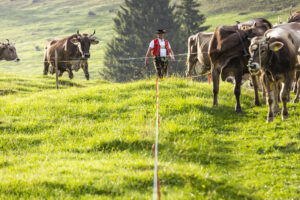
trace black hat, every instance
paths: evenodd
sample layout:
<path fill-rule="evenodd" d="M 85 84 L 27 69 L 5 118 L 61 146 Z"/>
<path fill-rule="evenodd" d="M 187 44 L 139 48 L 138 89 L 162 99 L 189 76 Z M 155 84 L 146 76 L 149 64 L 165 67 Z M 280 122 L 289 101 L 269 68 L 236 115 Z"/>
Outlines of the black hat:
<path fill-rule="evenodd" d="M 155 33 L 157 34 L 161 34 L 166 33 L 166 30 L 162 29 L 158 29 Z"/>

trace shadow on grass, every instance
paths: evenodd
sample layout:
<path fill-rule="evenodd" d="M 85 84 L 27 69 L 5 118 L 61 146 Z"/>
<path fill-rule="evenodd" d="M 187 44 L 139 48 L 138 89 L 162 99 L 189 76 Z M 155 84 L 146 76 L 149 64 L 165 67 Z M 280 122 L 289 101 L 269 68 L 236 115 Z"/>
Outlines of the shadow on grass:
<path fill-rule="evenodd" d="M 274 149 L 279 151 L 283 153 L 294 153 L 299 154 L 300 152 L 300 147 L 299 147 L 297 142 L 293 142 L 289 143 L 285 145 L 279 146 L 275 145 L 271 148 L 275 148 Z"/>
<path fill-rule="evenodd" d="M 0 170 L 1 168 L 5 168 L 11 166 L 12 166 L 12 164 L 6 161 L 2 162 L 0 162 Z"/>
<path fill-rule="evenodd" d="M 166 185 L 172 188 L 173 186 L 184 188 L 186 184 L 190 184 L 193 188 L 193 194 L 200 194 L 202 193 L 209 198 L 234 199 L 246 199 L 250 200 L 259 199 L 251 195 L 251 191 L 239 186 L 233 186 L 229 184 L 225 181 L 216 181 L 209 178 L 198 177 L 194 175 L 186 175 L 178 173 L 170 172 L 166 172 L 164 173 L 160 173 L 160 182 L 162 186 Z"/>
<path fill-rule="evenodd" d="M 162 191 L 162 196 L 173 193 L 175 191 L 182 191 L 184 195 L 184 188 L 188 185 L 192 186 L 194 195 L 198 195 L 201 194 L 208 198 L 225 199 L 234 199 L 238 200 L 243 199 L 253 200 L 257 200 L 261 199 L 251 195 L 251 191 L 250 191 L 240 186 L 233 186 L 229 184 L 225 181 L 215 181 L 209 178 L 205 178 L 194 175 L 189 175 L 181 173 L 171 172 L 168 170 L 159 173 L 160 184 Z M 152 177 L 147 178 L 145 179 L 137 177 L 134 178 L 130 177 L 124 177 L 125 182 L 119 187 L 128 191 L 135 191 L 141 193 L 149 193 L 152 189 L 153 185 L 153 181 Z M 185 194 L 187 200 L 190 196 L 193 199 L 190 193 Z M 176 190 L 173 190 L 173 187 L 176 187 Z"/>
<path fill-rule="evenodd" d="M 4 123 L 6 122 L 1 122 L 0 120 L 0 132 L 4 133 L 5 132 L 9 134 L 20 134 L 18 133 L 31 135 L 36 134 L 38 134 L 44 131 L 44 130 L 48 130 L 52 128 L 53 128 L 54 125 L 40 124 L 42 123 L 36 124 L 25 125 L 19 126 L 21 125 L 16 125 L 15 123 L 9 124 Z"/>
<path fill-rule="evenodd" d="M 112 140 L 110 141 L 102 142 L 99 144 L 95 145 L 91 148 L 86 150 L 86 152 L 90 153 L 97 152 L 103 152 L 108 153 L 118 151 L 140 152 L 152 152 L 153 141 L 139 140 L 130 141 L 118 140 Z"/>
<path fill-rule="evenodd" d="M 4 96 L 17 93 L 17 91 L 9 89 L 7 89 L 1 90 L 0 88 L 0 96 Z"/>
<path fill-rule="evenodd" d="M 46 190 L 54 191 L 61 190 L 65 192 L 66 193 L 72 194 L 72 195 L 77 197 L 88 194 L 93 195 L 115 196 L 119 196 L 121 192 L 117 191 L 113 191 L 112 189 L 108 188 L 98 188 L 92 185 L 79 185 L 73 186 L 71 187 L 66 184 L 59 183 L 53 182 L 43 182 L 42 184 L 38 185 L 35 186 L 38 187 L 44 187 L 48 189 Z"/>
<path fill-rule="evenodd" d="M 9 151 L 13 151 L 18 150 L 16 151 L 23 150 L 27 150 L 33 148 L 38 147 L 41 145 L 42 141 L 41 139 L 36 139 L 20 138 L 14 139 L 16 138 L 2 138 L 0 142 L 0 151 L 9 152 Z"/>

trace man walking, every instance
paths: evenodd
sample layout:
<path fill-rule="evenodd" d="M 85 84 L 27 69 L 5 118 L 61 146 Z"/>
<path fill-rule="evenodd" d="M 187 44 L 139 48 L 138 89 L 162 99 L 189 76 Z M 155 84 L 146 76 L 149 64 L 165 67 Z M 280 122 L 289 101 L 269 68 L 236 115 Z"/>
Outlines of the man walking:
<path fill-rule="evenodd" d="M 155 67 L 156 73 L 159 78 L 162 78 L 167 75 L 168 71 L 168 60 L 167 56 L 171 57 L 172 62 L 175 62 L 175 59 L 173 51 L 172 51 L 170 43 L 166 40 L 164 38 L 164 34 L 167 31 L 160 29 L 156 31 L 157 38 L 151 41 L 148 50 L 146 54 L 145 63 L 146 66 L 149 66 L 149 62 L 148 60 L 151 53 L 154 56 L 153 61 Z"/>

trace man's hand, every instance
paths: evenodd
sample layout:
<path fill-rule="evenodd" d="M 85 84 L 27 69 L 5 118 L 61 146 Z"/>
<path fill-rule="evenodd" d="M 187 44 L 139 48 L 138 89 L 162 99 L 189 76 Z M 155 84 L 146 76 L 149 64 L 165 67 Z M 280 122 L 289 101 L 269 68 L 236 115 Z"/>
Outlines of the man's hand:
<path fill-rule="evenodd" d="M 145 66 L 149 66 L 149 62 L 147 57 L 145 60 Z"/>
<path fill-rule="evenodd" d="M 171 61 L 174 63 L 176 61 L 174 56 L 172 54 L 171 59 Z"/>

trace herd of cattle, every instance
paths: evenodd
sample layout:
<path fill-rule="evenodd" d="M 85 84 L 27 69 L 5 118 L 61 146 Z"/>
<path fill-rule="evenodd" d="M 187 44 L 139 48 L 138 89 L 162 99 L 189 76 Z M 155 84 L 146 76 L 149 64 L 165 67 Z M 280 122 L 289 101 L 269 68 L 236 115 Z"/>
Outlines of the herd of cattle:
<path fill-rule="evenodd" d="M 235 112 L 241 112 L 240 100 L 241 86 L 243 79 L 247 79 L 250 77 L 255 93 L 255 105 L 260 105 L 258 93 L 259 85 L 262 84 L 269 110 L 268 111 L 267 122 L 273 121 L 275 114 L 280 112 L 278 102 L 282 101 L 283 105 L 281 113 L 284 120 L 288 117 L 287 103 L 290 97 L 290 92 L 293 86 L 296 96 L 293 103 L 299 102 L 300 88 L 300 10 L 290 14 L 287 22 L 278 24 L 273 26 L 268 20 L 261 18 L 256 18 L 244 23 L 237 22 L 237 25 L 227 26 L 220 26 L 216 28 L 214 32 L 198 33 L 189 37 L 186 75 L 190 77 L 195 67 L 198 74 L 205 74 L 210 71 L 212 75 L 213 87 L 213 105 L 218 106 L 219 79 L 220 75 L 223 81 L 229 77 L 233 77 L 235 81 L 234 93 L 236 98 L 236 103 Z"/>
<path fill-rule="evenodd" d="M 263 90 L 266 95 L 266 100 L 269 107 L 267 121 L 270 122 L 274 120 L 274 115 L 280 111 L 278 103 L 281 100 L 283 104 L 282 113 L 282 119 L 288 118 L 287 103 L 293 85 L 296 96 L 293 103 L 299 102 L 300 88 L 300 11 L 292 12 L 286 23 L 281 22 L 274 26 L 267 20 L 262 18 L 255 18 L 247 22 L 241 23 L 239 22 L 235 25 L 217 27 L 214 32 L 201 32 L 189 37 L 186 75 L 190 77 L 195 67 L 198 74 L 204 74 L 211 71 L 213 84 L 213 105 L 217 107 L 218 103 L 219 82 L 220 74 L 223 81 L 230 77 L 234 77 L 235 83 L 234 92 L 236 99 L 236 103 L 235 112 L 241 112 L 240 97 L 242 81 L 250 78 L 255 92 L 255 105 L 260 105 L 258 91 L 261 83 L 263 86 Z M 60 77 L 65 71 L 69 73 L 69 78 L 73 78 L 72 70 L 78 71 L 81 67 L 85 74 L 86 79 L 89 80 L 88 63 L 90 45 L 100 43 L 94 36 L 95 32 L 91 35 L 85 34 L 81 34 L 77 30 L 77 34 L 58 40 L 51 40 L 46 44 L 44 54 L 44 76 L 49 73 L 54 74 L 56 70 L 55 66 L 56 60 L 58 71 Z M 8 41 L 6 42 L 0 42 L 0 60 L 10 60 L 19 61 L 14 44 Z"/>

